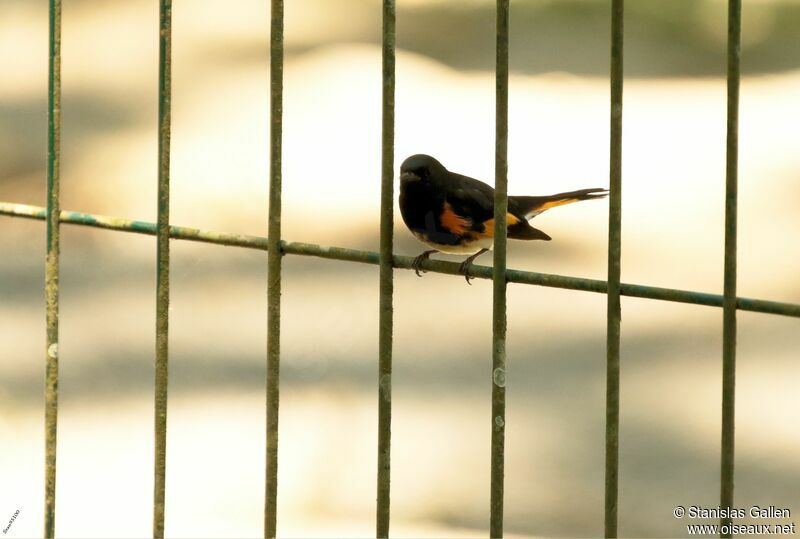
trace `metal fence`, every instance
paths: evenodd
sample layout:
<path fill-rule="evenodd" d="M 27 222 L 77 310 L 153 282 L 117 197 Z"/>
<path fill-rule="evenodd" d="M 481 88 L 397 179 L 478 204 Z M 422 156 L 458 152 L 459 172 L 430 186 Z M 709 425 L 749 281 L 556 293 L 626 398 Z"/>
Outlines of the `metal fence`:
<path fill-rule="evenodd" d="M 50 0 L 47 184 L 47 208 L 0 202 L 0 215 L 45 220 L 47 225 L 46 290 L 47 333 L 46 338 L 45 424 L 46 430 L 44 536 L 54 537 L 58 396 L 59 227 L 63 223 L 157 236 L 157 261 L 155 387 L 155 454 L 153 518 L 153 537 L 164 536 L 168 357 L 168 327 L 170 238 L 268 251 L 268 315 L 267 340 L 265 537 L 276 537 L 279 406 L 281 258 L 285 255 L 311 256 L 380 266 L 378 389 L 379 416 L 376 535 L 388 538 L 390 521 L 391 391 L 393 315 L 393 269 L 411 269 L 412 258 L 393 254 L 395 37 L 395 0 L 383 0 L 383 70 L 380 253 L 281 240 L 281 180 L 283 67 L 283 0 L 271 0 L 271 87 L 269 216 L 268 237 L 231 234 L 169 225 L 171 61 L 171 0 L 160 0 L 158 176 L 158 209 L 157 224 L 61 210 L 59 196 L 61 24 L 61 0 Z M 509 282 L 607 294 L 607 387 L 605 489 L 605 536 L 617 536 L 618 462 L 620 370 L 620 296 L 723 307 L 723 368 L 720 507 L 733 507 L 736 310 L 744 310 L 800 318 L 800 305 L 736 297 L 738 110 L 741 0 L 728 0 L 728 82 L 724 295 L 620 283 L 623 59 L 623 0 L 611 0 L 610 204 L 609 217 L 608 281 L 506 269 L 509 0 L 497 0 L 495 202 L 494 267 L 475 266 L 470 275 L 493 280 L 493 353 L 490 383 L 492 404 L 491 433 L 490 537 L 503 536 L 503 519 L 506 370 L 506 287 Z M 421 266 L 427 271 L 458 275 L 458 263 L 428 260 Z"/>

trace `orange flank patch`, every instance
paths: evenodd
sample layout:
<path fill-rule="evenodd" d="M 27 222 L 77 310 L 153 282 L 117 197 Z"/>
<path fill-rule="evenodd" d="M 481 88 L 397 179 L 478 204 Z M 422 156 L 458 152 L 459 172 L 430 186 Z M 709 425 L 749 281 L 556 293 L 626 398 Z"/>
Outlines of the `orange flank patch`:
<path fill-rule="evenodd" d="M 468 218 L 462 217 L 455 212 L 448 202 L 445 202 L 441 218 L 441 223 L 444 228 L 456 235 L 463 235 L 471 227 L 472 221 Z"/>
<path fill-rule="evenodd" d="M 547 210 L 551 208 L 576 202 L 580 200 L 576 198 L 564 198 L 566 199 L 555 200 L 546 202 L 536 209 L 537 212 L 542 212 Z"/>
<path fill-rule="evenodd" d="M 484 226 L 484 232 L 476 234 L 480 237 L 494 237 L 494 231 L 495 221 L 493 218 L 483 222 Z M 506 216 L 507 222 L 507 227 L 512 226 L 520 222 L 520 219 L 513 215 L 508 212 Z"/>

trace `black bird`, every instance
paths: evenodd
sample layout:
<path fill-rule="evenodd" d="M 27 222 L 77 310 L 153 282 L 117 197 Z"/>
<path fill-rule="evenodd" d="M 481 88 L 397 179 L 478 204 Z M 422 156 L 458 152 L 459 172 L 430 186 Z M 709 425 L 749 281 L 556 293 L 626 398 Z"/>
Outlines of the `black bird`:
<path fill-rule="evenodd" d="M 419 277 L 422 262 L 438 251 L 449 253 L 471 255 L 461 265 L 460 269 L 469 284 L 469 268 L 474 260 L 492 247 L 494 238 L 494 189 L 481 181 L 449 171 L 435 158 L 421 153 L 405 159 L 400 170 L 400 191 L 399 204 L 403 220 L 415 237 L 433 249 L 425 251 L 415 258 L 412 266 Z M 529 240 L 551 240 L 549 235 L 529 225 L 528 220 L 550 208 L 579 201 L 606 197 L 608 193 L 605 188 L 591 188 L 545 196 L 508 196 L 507 237 L 512 239 Z"/>

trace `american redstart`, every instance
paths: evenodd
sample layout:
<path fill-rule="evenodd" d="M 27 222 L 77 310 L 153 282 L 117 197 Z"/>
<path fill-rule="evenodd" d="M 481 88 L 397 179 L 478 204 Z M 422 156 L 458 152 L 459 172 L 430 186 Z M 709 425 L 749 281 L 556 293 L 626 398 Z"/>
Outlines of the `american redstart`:
<path fill-rule="evenodd" d="M 449 171 L 437 160 L 429 155 L 417 154 L 408 158 L 402 163 L 400 171 L 400 191 L 399 204 L 403 220 L 415 237 L 434 249 L 425 251 L 415 258 L 412 266 L 419 277 L 422 262 L 438 251 L 447 253 L 471 255 L 461 265 L 460 269 L 469 284 L 469 267 L 476 258 L 491 249 L 494 239 L 494 189 L 479 180 Z M 608 193 L 605 188 L 590 188 L 544 196 L 508 196 L 507 237 L 512 239 L 529 240 L 550 240 L 551 236 L 529 225 L 528 220 L 551 208 L 579 201 L 606 197 Z"/>

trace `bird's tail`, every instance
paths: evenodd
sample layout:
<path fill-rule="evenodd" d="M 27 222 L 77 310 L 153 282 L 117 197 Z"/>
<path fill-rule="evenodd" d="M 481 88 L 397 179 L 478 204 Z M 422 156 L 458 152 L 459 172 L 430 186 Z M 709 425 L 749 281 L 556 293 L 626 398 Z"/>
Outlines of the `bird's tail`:
<path fill-rule="evenodd" d="M 608 191 L 603 188 L 589 188 L 546 196 L 512 196 L 508 198 L 528 220 L 529 219 L 551 208 L 579 201 L 592 199 L 603 198 L 608 195 Z"/>

